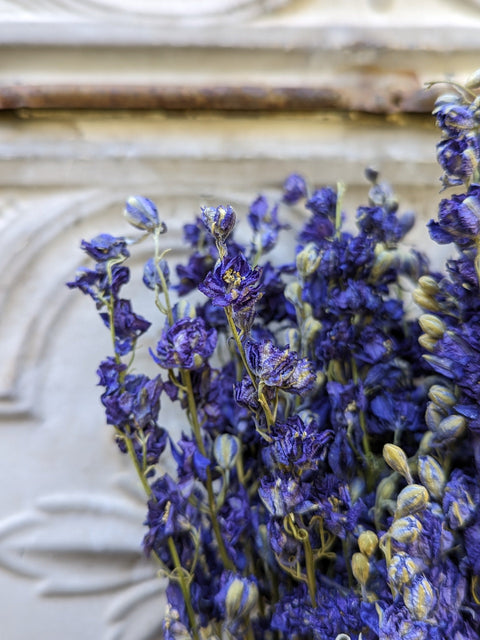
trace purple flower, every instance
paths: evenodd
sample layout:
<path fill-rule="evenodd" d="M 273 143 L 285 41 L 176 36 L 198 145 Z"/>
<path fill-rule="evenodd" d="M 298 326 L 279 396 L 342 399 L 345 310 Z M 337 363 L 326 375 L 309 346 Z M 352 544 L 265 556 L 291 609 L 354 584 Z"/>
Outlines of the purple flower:
<path fill-rule="evenodd" d="M 278 222 L 278 204 L 269 211 L 268 200 L 263 196 L 259 196 L 252 204 L 249 211 L 248 218 L 250 225 L 255 232 L 257 241 L 257 249 L 260 248 L 264 254 L 273 249 L 277 242 L 279 230 L 288 228 L 288 225 L 283 225 Z"/>
<path fill-rule="evenodd" d="M 143 541 L 144 551 L 148 556 L 153 550 L 167 566 L 174 568 L 167 542 L 171 536 L 173 539 L 183 567 L 187 570 L 191 567 L 195 554 L 195 544 L 190 533 L 199 526 L 199 513 L 189 502 L 187 497 L 183 496 L 176 482 L 166 473 L 151 485 L 153 498 L 148 502 L 148 512 L 145 524 L 148 529 Z"/>
<path fill-rule="evenodd" d="M 310 484 L 294 477 L 291 473 L 285 472 L 277 472 L 275 475 L 263 477 L 258 491 L 261 499 L 271 514 L 277 517 L 285 516 L 291 513 L 305 513 L 317 507 L 310 497 L 311 491 Z"/>
<path fill-rule="evenodd" d="M 187 265 L 177 265 L 176 268 L 177 275 L 179 279 L 179 283 L 177 286 L 179 296 L 183 296 L 199 287 L 214 264 L 213 258 L 209 255 L 204 255 L 199 252 L 194 252 L 189 258 Z"/>
<path fill-rule="evenodd" d="M 288 345 L 283 348 L 278 348 L 270 340 L 262 343 L 252 342 L 246 342 L 245 350 L 247 361 L 251 369 L 257 377 L 262 385 L 279 388 L 300 395 L 305 393 L 313 387 L 316 377 L 311 363 L 305 358 L 299 358 L 298 354 L 290 349 Z"/>
<path fill-rule="evenodd" d="M 115 336 L 115 350 L 120 355 L 124 355 L 132 351 L 137 338 L 148 330 L 150 323 L 142 317 L 134 313 L 132 309 L 130 300 L 124 299 L 118 299 L 114 301 L 113 314 L 113 321 Z M 110 318 L 108 313 L 100 313 L 101 316 L 106 326 L 110 329 Z"/>
<path fill-rule="evenodd" d="M 128 257 L 129 253 L 127 249 L 127 240 L 123 237 L 117 237 L 106 234 L 100 234 L 88 242 L 84 240 L 81 243 L 81 247 L 90 257 L 99 262 L 105 262 L 114 259 L 121 258 L 123 259 Z"/>
<path fill-rule="evenodd" d="M 473 114 L 471 110 L 468 106 L 462 105 L 455 102 L 442 103 L 438 102 L 433 112 L 436 117 L 436 125 L 441 128 L 446 135 L 455 137 L 469 131 L 475 126 L 475 122 Z"/>
<path fill-rule="evenodd" d="M 461 248 L 467 248 L 475 244 L 476 238 L 480 231 L 480 187 L 472 186 L 466 194 L 453 195 L 450 199 L 444 199 L 440 202 L 438 216 L 438 221 L 431 221 L 428 225 L 429 231 L 431 236 L 434 241 L 440 244 L 448 244 L 454 242 Z"/>
<path fill-rule="evenodd" d="M 192 318 L 184 317 L 174 323 L 171 327 L 167 326 L 157 344 L 156 353 L 150 352 L 155 362 L 164 368 L 198 369 L 203 366 L 215 349 L 217 338 L 215 329 L 207 329 L 204 320 L 199 317 Z"/>
<path fill-rule="evenodd" d="M 455 530 L 463 528 L 471 522 L 474 516 L 477 506 L 478 500 L 476 495 L 474 481 L 463 473 L 460 469 L 454 469 L 448 482 L 445 487 L 442 507 L 447 519 L 450 529 Z"/>
<path fill-rule="evenodd" d="M 319 425 L 314 422 L 306 423 L 297 415 L 283 422 L 278 422 L 274 425 L 269 434 L 273 443 L 266 448 L 266 453 L 274 463 L 292 467 L 297 471 L 316 467 L 324 452 L 324 448 L 334 434 L 329 430 L 320 430 Z"/>
<path fill-rule="evenodd" d="M 217 241 L 223 244 L 234 228 L 236 221 L 236 214 L 232 207 L 230 205 L 226 206 L 220 206 L 216 208 L 212 207 L 206 207 L 202 208 L 202 220 L 205 227 Z"/>
<path fill-rule="evenodd" d="M 289 205 L 292 205 L 296 203 L 307 195 L 307 186 L 303 177 L 294 173 L 287 177 L 283 185 L 283 189 L 284 191 L 282 201 Z"/>
<path fill-rule="evenodd" d="M 313 215 L 303 228 L 299 235 L 299 239 L 302 244 L 313 242 L 319 243 L 324 239 L 333 235 L 335 228 L 335 222 L 337 195 L 333 189 L 329 188 L 323 188 L 314 192 L 312 196 L 306 203 L 306 208 L 313 212 Z"/>
<path fill-rule="evenodd" d="M 159 273 L 159 269 L 162 273 L 168 288 L 170 283 L 169 278 L 170 272 L 168 264 L 166 260 L 162 259 L 157 264 L 154 258 L 150 258 L 144 266 L 143 281 L 146 287 L 152 290 L 154 290 L 156 286 L 160 292 L 163 290 L 163 285 Z"/>
<path fill-rule="evenodd" d="M 444 183 L 451 185 L 459 184 L 470 179 L 473 176 L 478 164 L 479 151 L 477 138 L 473 136 L 465 136 L 464 138 L 458 139 L 448 139 L 444 140 L 437 145 L 437 160 L 445 172 Z"/>
<path fill-rule="evenodd" d="M 211 299 L 212 303 L 222 307 L 231 306 L 234 312 L 243 312 L 252 307 L 261 295 L 260 288 L 261 271 L 257 268 L 251 268 L 248 262 L 241 253 L 231 258 L 227 258 L 217 262 L 213 270 L 208 273 L 203 283 L 199 284 L 198 289 Z"/>
<path fill-rule="evenodd" d="M 160 233 L 166 232 L 166 224 L 160 223 L 157 209 L 155 204 L 148 198 L 140 196 L 132 196 L 128 198 L 125 207 L 124 214 L 127 220 L 132 226 L 152 233 L 155 229 L 159 229 Z"/>

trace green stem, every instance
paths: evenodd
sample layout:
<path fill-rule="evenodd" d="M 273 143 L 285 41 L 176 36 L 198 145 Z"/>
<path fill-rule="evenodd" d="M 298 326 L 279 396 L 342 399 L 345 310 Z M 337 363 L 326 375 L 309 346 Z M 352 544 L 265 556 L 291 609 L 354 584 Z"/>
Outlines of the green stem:
<path fill-rule="evenodd" d="M 168 545 L 171 556 L 176 569 L 177 569 L 178 579 L 182 593 L 184 599 L 191 628 L 194 640 L 200 640 L 197 631 L 197 624 L 194 611 L 191 602 L 189 587 L 187 580 L 185 578 L 184 570 L 181 563 L 175 544 L 171 536 L 168 539 Z"/>
<path fill-rule="evenodd" d="M 222 537 L 220 528 L 216 514 L 216 507 L 210 467 L 207 471 L 206 487 L 207 491 L 210 516 L 221 559 L 226 569 L 234 570 L 234 565 L 229 557 Z M 190 418 L 196 442 L 202 455 L 207 458 L 207 454 L 201 433 L 195 401 L 190 371 L 188 370 L 181 370 L 182 380 L 186 390 Z"/>
<path fill-rule="evenodd" d="M 337 185 L 337 195 L 335 217 L 335 234 L 336 238 L 340 237 L 342 221 L 342 209 L 343 199 L 346 189 L 345 184 L 340 182 Z"/>
<path fill-rule="evenodd" d="M 258 392 L 258 399 L 265 413 L 267 421 L 267 427 L 273 426 L 275 419 L 262 391 L 259 388 L 256 378 L 249 366 L 246 359 L 245 353 L 237 328 L 233 319 L 233 313 L 231 307 L 226 307 L 225 311 L 230 330 L 237 346 L 238 351 L 244 367 L 251 380 L 254 387 Z"/>

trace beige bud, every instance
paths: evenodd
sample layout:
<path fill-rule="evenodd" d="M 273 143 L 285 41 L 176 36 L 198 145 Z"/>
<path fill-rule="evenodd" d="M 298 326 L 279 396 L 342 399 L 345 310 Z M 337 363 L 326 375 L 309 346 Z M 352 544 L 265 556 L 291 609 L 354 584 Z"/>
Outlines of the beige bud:
<path fill-rule="evenodd" d="M 357 552 L 353 554 L 351 562 L 352 572 L 355 578 L 361 586 L 365 586 L 368 580 L 370 569 L 368 558 L 362 553 Z"/>
<path fill-rule="evenodd" d="M 390 582 L 395 586 L 396 590 L 398 590 L 406 584 L 408 584 L 422 569 L 418 562 L 409 556 L 404 552 L 397 552 L 392 558 L 388 568 L 388 574 Z"/>
<path fill-rule="evenodd" d="M 418 278 L 418 284 L 421 289 L 426 295 L 433 296 L 438 293 L 439 289 L 438 282 L 431 276 L 425 275 Z"/>
<path fill-rule="evenodd" d="M 368 530 L 361 533 L 358 538 L 358 546 L 361 552 L 367 556 L 367 557 L 371 557 L 375 552 L 378 546 L 378 538 L 377 534 L 370 530 Z"/>
<path fill-rule="evenodd" d="M 441 500 L 443 495 L 446 480 L 444 471 L 438 462 L 431 455 L 427 455 L 418 457 L 418 474 L 420 481 L 427 489 L 431 497 L 435 500 Z"/>
<path fill-rule="evenodd" d="M 433 338 L 429 334 L 426 333 L 422 334 L 418 337 L 418 342 L 422 348 L 423 348 L 427 351 L 433 352 L 435 348 L 437 341 L 437 339 Z"/>
<path fill-rule="evenodd" d="M 394 517 L 399 518 L 419 512 L 427 506 L 429 501 L 429 495 L 427 490 L 423 485 L 415 484 L 410 484 L 400 492 L 397 498 L 397 506 Z"/>
<path fill-rule="evenodd" d="M 409 585 L 405 586 L 403 594 L 404 604 L 412 615 L 418 620 L 425 620 L 429 615 L 435 603 L 435 595 L 432 585 L 424 575 L 418 575 Z"/>
<path fill-rule="evenodd" d="M 439 424 L 436 433 L 439 439 L 448 440 L 460 437 L 466 431 L 466 419 L 462 416 L 454 414 L 443 419 Z"/>
<path fill-rule="evenodd" d="M 393 539 L 401 543 L 409 543 L 415 541 L 422 530 L 422 524 L 416 517 L 409 515 L 398 519 L 393 522 L 387 534 Z"/>
<path fill-rule="evenodd" d="M 395 471 L 401 474 L 409 483 L 413 482 L 409 468 L 406 455 L 402 449 L 396 445 L 388 443 L 383 446 L 383 456 L 386 463 Z"/>
<path fill-rule="evenodd" d="M 316 244 L 312 242 L 310 242 L 297 254 L 296 261 L 297 270 L 303 278 L 307 278 L 313 274 L 318 268 L 322 257 Z"/>
<path fill-rule="evenodd" d="M 421 307 L 427 310 L 432 311 L 439 311 L 440 307 L 436 300 L 432 297 L 424 292 L 420 287 L 412 291 L 412 297 L 415 303 Z"/>
<path fill-rule="evenodd" d="M 445 386 L 437 384 L 435 384 L 430 387 L 428 394 L 429 399 L 442 409 L 448 410 L 455 404 L 457 400 L 453 392 Z"/>
<path fill-rule="evenodd" d="M 446 330 L 446 327 L 443 321 L 435 315 L 431 314 L 422 314 L 419 318 L 419 322 L 420 326 L 424 332 L 432 337 L 438 339 L 442 337 Z"/>

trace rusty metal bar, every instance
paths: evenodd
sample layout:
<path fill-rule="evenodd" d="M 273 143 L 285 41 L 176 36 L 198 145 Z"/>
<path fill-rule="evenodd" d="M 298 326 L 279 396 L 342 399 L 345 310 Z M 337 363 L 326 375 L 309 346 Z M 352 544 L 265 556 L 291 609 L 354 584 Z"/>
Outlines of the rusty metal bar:
<path fill-rule="evenodd" d="M 266 112 L 310 112 L 326 110 L 356 111 L 379 114 L 404 113 L 429 113 L 436 95 L 434 91 L 426 91 L 421 88 L 392 90 L 381 88 L 375 91 L 363 91 L 334 87 L 212 86 L 186 86 L 120 85 L 71 84 L 36 85 L 0 85 L 0 110 L 15 110 L 24 109 L 47 110 L 51 109 L 74 110 L 195 110 Z"/>

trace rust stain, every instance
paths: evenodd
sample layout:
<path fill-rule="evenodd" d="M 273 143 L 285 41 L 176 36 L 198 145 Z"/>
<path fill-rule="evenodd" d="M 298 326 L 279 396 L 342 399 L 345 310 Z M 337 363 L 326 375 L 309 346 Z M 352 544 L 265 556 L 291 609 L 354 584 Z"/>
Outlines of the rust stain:
<path fill-rule="evenodd" d="M 57 109 L 86 110 L 194 110 L 264 112 L 312 112 L 326 110 L 356 111 L 379 114 L 406 113 L 427 113 L 431 110 L 436 94 L 432 91 L 425 91 L 416 82 L 385 82 L 370 76 L 352 86 L 336 87 L 321 86 L 317 87 L 247 86 L 187 86 L 115 85 L 73 84 L 51 85 L 0 85 L 0 110 L 30 109 L 35 110 Z"/>

